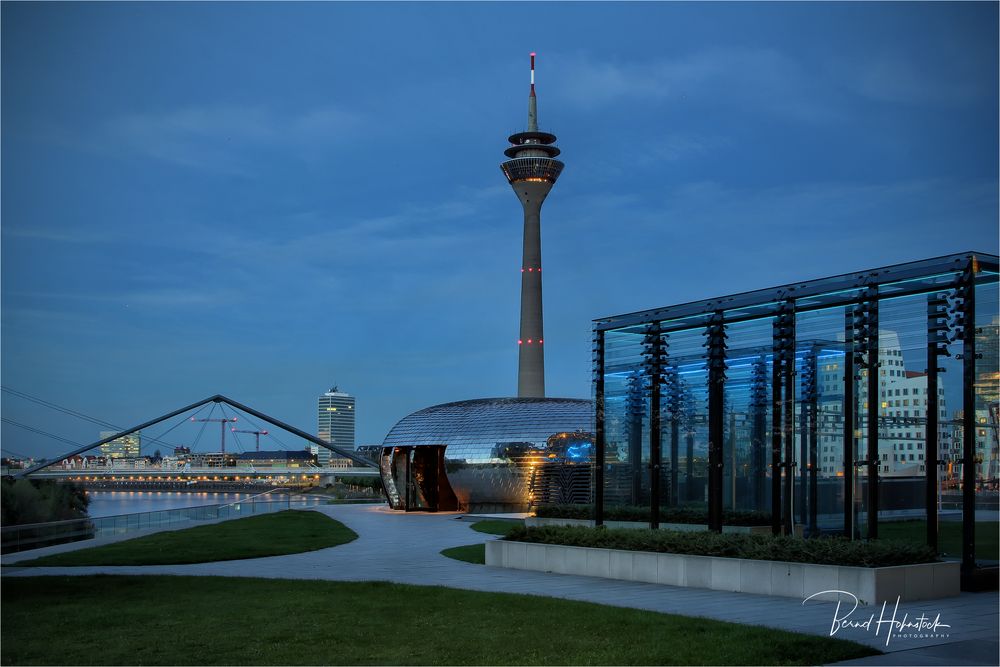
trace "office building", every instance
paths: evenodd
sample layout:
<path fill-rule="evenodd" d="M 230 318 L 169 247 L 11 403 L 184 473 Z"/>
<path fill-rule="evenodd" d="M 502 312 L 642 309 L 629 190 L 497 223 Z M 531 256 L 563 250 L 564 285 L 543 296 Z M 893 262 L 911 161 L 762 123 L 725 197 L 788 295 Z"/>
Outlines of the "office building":
<path fill-rule="evenodd" d="M 336 385 L 318 398 L 318 417 L 317 436 L 335 446 L 350 450 L 355 449 L 355 397 L 340 391 Z M 317 458 L 317 465 L 324 467 L 347 467 L 352 464 L 349 460 L 334 456 L 331 450 L 314 445 L 310 448 Z"/>
<path fill-rule="evenodd" d="M 100 446 L 101 453 L 108 459 L 131 458 L 138 458 L 141 454 L 141 432 L 135 432 L 120 437 Z M 100 437 L 102 440 L 111 436 L 115 435 L 116 431 L 100 431 Z"/>

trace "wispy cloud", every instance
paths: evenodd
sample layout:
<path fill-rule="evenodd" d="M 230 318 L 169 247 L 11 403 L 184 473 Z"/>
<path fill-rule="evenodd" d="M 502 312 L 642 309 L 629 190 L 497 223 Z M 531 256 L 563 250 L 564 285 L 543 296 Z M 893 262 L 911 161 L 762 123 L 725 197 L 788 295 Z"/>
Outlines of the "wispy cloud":
<path fill-rule="evenodd" d="M 254 171 L 249 155 L 257 151 L 284 151 L 301 158 L 313 158 L 316 150 L 347 139 L 361 126 L 362 121 L 359 115 L 337 107 L 316 108 L 293 114 L 280 114 L 262 107 L 222 107 L 203 106 L 171 110 L 162 113 L 126 114 L 108 121 L 102 131 L 111 147 L 177 165 L 239 175 L 248 175 Z"/>
<path fill-rule="evenodd" d="M 570 103 L 584 108 L 597 109 L 612 104 L 646 103 L 669 100 L 675 103 L 711 100 L 712 104 L 738 107 L 809 122 L 828 122 L 842 117 L 819 93 L 822 89 L 796 60 L 774 49 L 725 48 L 708 50 L 681 55 L 672 58 L 633 62 L 598 60 L 587 54 L 554 56 L 554 93 Z"/>
<path fill-rule="evenodd" d="M 953 72 L 947 77 L 915 63 L 911 60 L 892 55 L 886 55 L 869 61 L 853 63 L 847 67 L 842 67 L 844 77 L 855 92 L 861 95 L 878 101 L 910 105 L 930 105 L 946 107 L 963 106 L 980 100 L 996 92 L 995 85 L 989 88 L 983 86 L 982 82 L 966 78 L 963 72 Z"/>
<path fill-rule="evenodd" d="M 112 240 L 110 235 L 92 230 L 74 229 L 35 228 L 15 227 L 5 225 L 0 230 L 3 235 L 16 238 L 48 242 L 53 242 L 75 244 L 100 243 Z"/>

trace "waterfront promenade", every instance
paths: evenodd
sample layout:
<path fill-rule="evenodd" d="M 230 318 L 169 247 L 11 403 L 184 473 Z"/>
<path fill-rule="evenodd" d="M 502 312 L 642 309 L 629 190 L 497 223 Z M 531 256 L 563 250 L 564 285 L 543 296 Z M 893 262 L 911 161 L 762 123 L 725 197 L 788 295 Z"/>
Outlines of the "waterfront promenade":
<path fill-rule="evenodd" d="M 3 556 L 3 576 L 118 574 L 140 574 L 252 577 L 354 581 L 378 580 L 421 585 L 437 585 L 473 590 L 540 595 L 744 623 L 825 636 L 829 634 L 836 605 L 825 601 L 802 604 L 800 600 L 498 568 L 456 561 L 440 555 L 441 549 L 489 540 L 493 537 L 471 530 L 469 522 L 457 520 L 461 514 L 392 513 L 380 505 L 325 505 L 314 509 L 339 520 L 359 534 L 359 538 L 351 543 L 318 551 L 276 557 L 187 565 L 157 566 L 50 568 L 16 568 L 16 560 L 36 557 L 40 552 Z M 886 646 L 886 632 L 854 628 L 842 629 L 834 636 L 860 642 L 893 654 L 864 659 L 857 664 L 996 664 L 1000 602 L 996 593 L 964 593 L 956 598 L 900 604 L 897 619 L 906 613 L 911 620 L 922 613 L 932 619 L 938 614 L 948 636 L 930 639 L 893 636 Z M 879 617 L 881 606 L 871 606 L 855 611 L 855 618 Z M 60 550 L 84 547 L 90 544 L 61 545 Z M 886 609 L 886 618 L 891 617 L 892 606 Z"/>

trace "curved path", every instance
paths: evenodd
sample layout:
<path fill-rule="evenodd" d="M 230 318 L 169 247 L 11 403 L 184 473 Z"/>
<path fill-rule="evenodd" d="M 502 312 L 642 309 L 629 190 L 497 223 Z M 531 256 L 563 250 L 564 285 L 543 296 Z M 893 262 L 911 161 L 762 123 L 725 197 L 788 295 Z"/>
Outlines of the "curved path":
<path fill-rule="evenodd" d="M 804 605 L 795 599 L 499 568 L 467 563 L 440 556 L 441 549 L 489 540 L 491 536 L 471 530 L 471 523 L 459 520 L 460 514 L 393 513 L 380 505 L 330 505 L 313 508 L 350 526 L 360 537 L 348 544 L 312 552 L 266 558 L 186 565 L 34 568 L 17 568 L 8 555 L 3 576 L 119 574 L 151 574 L 363 581 L 377 580 L 420 585 L 437 585 L 482 591 L 533 594 L 709 618 L 827 636 L 830 631 L 836 603 L 812 602 Z M 861 629 L 843 629 L 834 636 L 868 644 L 886 652 L 906 652 L 863 661 L 869 664 L 996 664 L 1000 601 L 995 593 L 964 593 L 956 598 L 900 604 L 898 615 L 908 614 L 911 620 L 923 612 L 932 619 L 940 613 L 942 623 L 950 624 L 949 637 L 932 639 L 894 637 L 886 647 L 884 630 L 880 635 Z M 874 612 L 877 621 L 881 606 L 865 608 L 864 619 Z M 943 662 L 934 658 L 935 651 L 944 653 Z M 887 662 L 891 656 L 903 662 Z"/>

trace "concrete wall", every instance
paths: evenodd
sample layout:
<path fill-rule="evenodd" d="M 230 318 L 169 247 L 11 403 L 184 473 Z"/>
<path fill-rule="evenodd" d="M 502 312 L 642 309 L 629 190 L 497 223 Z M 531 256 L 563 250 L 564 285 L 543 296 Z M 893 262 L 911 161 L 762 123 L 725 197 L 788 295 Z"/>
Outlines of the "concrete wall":
<path fill-rule="evenodd" d="M 865 604 L 901 601 L 911 601 L 955 596 L 959 595 L 960 563 L 952 562 L 873 568 L 824 565 L 603 549 L 494 540 L 486 542 L 486 565 L 548 572 L 709 589 L 789 597 L 802 599 L 824 591 L 848 591 Z M 828 594 L 814 598 L 836 600 L 837 594 Z"/>

